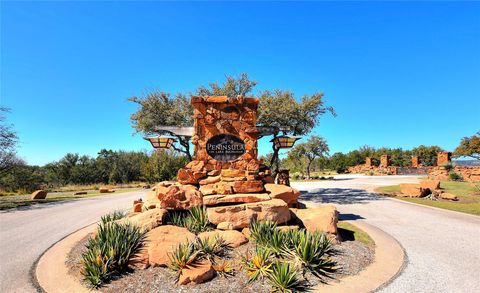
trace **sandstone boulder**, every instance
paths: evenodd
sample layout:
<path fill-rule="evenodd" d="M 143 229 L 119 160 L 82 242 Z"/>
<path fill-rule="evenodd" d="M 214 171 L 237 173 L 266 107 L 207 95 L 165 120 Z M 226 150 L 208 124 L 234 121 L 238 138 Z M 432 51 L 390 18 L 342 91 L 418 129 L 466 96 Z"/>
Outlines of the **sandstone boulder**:
<path fill-rule="evenodd" d="M 288 204 L 290 205 L 296 203 L 299 196 L 300 196 L 300 192 L 299 191 L 295 189 L 285 185 L 275 184 L 265 184 L 265 188 L 271 198 L 275 198 L 280 199 L 284 201 Z"/>
<path fill-rule="evenodd" d="M 458 200 L 457 196 L 451 193 L 443 192 L 441 193 L 439 193 L 438 196 L 443 199 L 449 200 L 456 201 Z"/>
<path fill-rule="evenodd" d="M 331 205 L 326 205 L 318 207 L 302 209 L 290 209 L 292 213 L 292 220 L 299 225 L 304 227 L 311 232 L 315 231 L 319 231 L 327 233 L 333 235 L 337 235 L 338 212 L 335 206 Z"/>
<path fill-rule="evenodd" d="M 160 207 L 160 201 L 157 196 L 155 191 L 149 191 L 146 196 L 145 199 L 144 205 L 149 209 L 154 209 L 152 208 Z"/>
<path fill-rule="evenodd" d="M 130 258 L 128 266 L 131 268 L 136 269 L 144 269 L 148 268 L 150 264 L 149 263 L 148 249 L 145 246 L 140 249 L 140 251 L 131 258 Z"/>
<path fill-rule="evenodd" d="M 242 194 L 220 195 L 209 195 L 203 197 L 203 204 L 206 206 L 211 206 L 219 204 L 236 203 L 250 203 L 271 200 L 270 196 L 266 193 L 252 193 L 248 194 Z"/>
<path fill-rule="evenodd" d="M 167 210 L 163 209 L 155 208 L 156 209 L 151 209 L 141 213 L 133 213 L 127 217 L 121 219 L 116 221 L 116 222 L 121 224 L 125 223 L 129 223 L 145 230 L 145 231 L 149 231 L 165 223 L 165 220 L 168 213 Z"/>
<path fill-rule="evenodd" d="M 161 208 L 177 210 L 184 210 L 189 209 L 193 207 L 202 205 L 202 194 L 195 186 L 191 185 L 173 185 L 169 187 L 167 192 L 160 198 L 159 196 L 160 204 Z"/>
<path fill-rule="evenodd" d="M 225 242 L 229 244 L 231 247 L 235 248 L 240 246 L 248 242 L 248 240 L 243 233 L 235 230 L 212 230 L 214 231 L 210 231 L 199 233 L 198 237 L 202 239 L 209 238 L 220 237 L 225 240 Z"/>
<path fill-rule="evenodd" d="M 270 199 L 272 200 L 244 204 L 207 208 L 208 219 L 212 223 L 219 226 L 224 229 L 239 229 L 248 227 L 252 220 L 269 220 L 279 224 L 287 222 L 290 218 L 290 213 L 287 205 L 283 200 L 275 199 Z"/>
<path fill-rule="evenodd" d="M 197 178 L 192 170 L 183 168 L 179 170 L 177 175 L 177 179 L 180 184 L 197 184 L 199 178 Z"/>
<path fill-rule="evenodd" d="M 253 181 L 235 181 L 233 187 L 235 193 L 255 193 L 264 191 L 264 186 L 263 181 L 259 180 L 255 180 Z"/>
<path fill-rule="evenodd" d="M 429 189 L 431 191 L 440 189 L 440 181 L 438 180 L 424 180 L 420 182 L 420 187 L 425 189 Z"/>
<path fill-rule="evenodd" d="M 191 283 L 195 284 L 199 284 L 207 281 L 211 279 L 215 276 L 215 271 L 212 266 L 211 262 L 204 260 L 206 261 L 196 262 L 188 266 L 182 270 L 179 276 L 178 284 L 182 285 L 186 285 Z"/>
<path fill-rule="evenodd" d="M 247 173 L 243 170 L 229 169 L 225 169 L 221 170 L 221 177 L 244 177 L 246 174 Z"/>
<path fill-rule="evenodd" d="M 107 186 L 103 186 L 99 188 L 99 193 L 110 193 L 115 191 L 111 190 L 111 187 Z"/>
<path fill-rule="evenodd" d="M 200 185 L 199 191 L 205 196 L 206 195 L 212 195 L 216 193 L 216 191 L 214 187 L 214 184 L 208 184 L 204 185 Z"/>
<path fill-rule="evenodd" d="M 195 238 L 194 234 L 190 232 L 185 228 L 169 225 L 164 225 L 153 229 L 147 233 L 146 240 L 146 247 L 147 249 L 149 262 L 151 266 L 167 266 L 170 262 L 168 255 L 174 251 L 178 244 L 183 243 L 188 241 L 192 242 Z"/>
<path fill-rule="evenodd" d="M 135 200 L 133 203 L 133 208 L 132 212 L 136 213 L 137 212 L 142 212 L 143 208 L 143 202 L 140 198 L 140 200 Z"/>
<path fill-rule="evenodd" d="M 430 190 L 425 188 L 420 187 L 420 185 L 418 184 L 400 184 L 401 193 L 404 195 L 411 197 L 424 197 L 430 193 Z"/>
<path fill-rule="evenodd" d="M 199 184 L 202 185 L 213 184 L 218 182 L 222 179 L 221 178 L 220 176 L 212 176 L 208 177 L 199 181 Z"/>
<path fill-rule="evenodd" d="M 38 190 L 34 192 L 31 195 L 31 199 L 34 200 L 41 199 L 45 199 L 47 195 L 47 192 L 43 190 Z"/>

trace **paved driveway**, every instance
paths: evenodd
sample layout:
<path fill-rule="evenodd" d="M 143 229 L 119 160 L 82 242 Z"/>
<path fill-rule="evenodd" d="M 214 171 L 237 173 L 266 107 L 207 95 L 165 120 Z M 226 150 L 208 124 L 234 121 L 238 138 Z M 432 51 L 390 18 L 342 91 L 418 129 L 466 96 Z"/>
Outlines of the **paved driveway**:
<path fill-rule="evenodd" d="M 463 214 L 416 205 L 388 198 L 376 196 L 364 190 L 372 190 L 377 186 L 397 184 L 401 182 L 416 182 L 418 177 L 408 176 L 392 176 L 372 177 L 354 175 L 352 176 L 343 176 L 334 181 L 310 182 L 293 183 L 292 186 L 302 190 L 302 199 L 316 203 L 332 203 L 336 205 L 343 219 L 363 221 L 378 227 L 394 237 L 399 241 L 406 251 L 408 258 L 407 266 L 400 276 L 379 292 L 479 292 L 480 288 L 480 217 Z"/>
<path fill-rule="evenodd" d="M 133 200 L 144 196 L 144 191 L 108 195 L 65 202 L 59 202 L 33 206 L 15 211 L 0 211 L 0 292 L 4 293 L 11 292 L 25 293 L 30 292 L 36 292 L 30 280 L 30 269 L 39 256 L 54 243 L 71 233 L 85 226 L 98 221 L 101 216 L 113 210 L 130 208 Z"/>

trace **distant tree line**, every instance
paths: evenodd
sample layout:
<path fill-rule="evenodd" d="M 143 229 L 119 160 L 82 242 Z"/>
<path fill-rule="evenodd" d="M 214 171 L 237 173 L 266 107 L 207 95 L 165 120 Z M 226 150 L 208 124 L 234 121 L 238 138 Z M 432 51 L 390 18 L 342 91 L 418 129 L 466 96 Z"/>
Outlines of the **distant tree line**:
<path fill-rule="evenodd" d="M 69 153 L 58 161 L 49 163 L 43 166 L 32 166 L 17 158 L 14 163 L 10 165 L 8 172 L 0 173 L 0 190 L 7 192 L 30 192 L 37 189 L 51 189 L 72 184 L 78 185 L 127 183 L 139 181 L 150 183 L 175 179 L 178 169 L 186 164 L 187 160 L 185 156 L 171 150 L 159 150 L 151 152 L 117 151 L 102 149 L 95 158 L 89 156 Z"/>

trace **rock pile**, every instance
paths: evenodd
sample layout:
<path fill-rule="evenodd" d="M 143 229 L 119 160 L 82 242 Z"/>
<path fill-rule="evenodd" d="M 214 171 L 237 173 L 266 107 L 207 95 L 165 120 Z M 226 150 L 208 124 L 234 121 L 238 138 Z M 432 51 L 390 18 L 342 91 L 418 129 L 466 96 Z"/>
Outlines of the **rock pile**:
<path fill-rule="evenodd" d="M 419 184 L 400 184 L 401 193 L 397 196 L 414 197 L 422 198 L 424 197 L 428 197 L 431 199 L 436 199 L 440 198 L 443 199 L 455 201 L 459 199 L 453 194 L 444 192 L 440 187 L 440 180 L 424 180 Z"/>

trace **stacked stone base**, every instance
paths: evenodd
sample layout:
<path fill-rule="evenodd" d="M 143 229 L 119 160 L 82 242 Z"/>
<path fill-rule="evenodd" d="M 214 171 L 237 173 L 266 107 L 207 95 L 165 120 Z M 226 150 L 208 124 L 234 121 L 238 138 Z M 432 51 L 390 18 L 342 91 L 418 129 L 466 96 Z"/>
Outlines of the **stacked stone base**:
<path fill-rule="evenodd" d="M 359 165 L 353 166 L 347 169 L 348 173 L 357 174 L 379 175 L 397 175 L 397 167 L 394 166 L 380 167 L 363 164 Z"/>
<path fill-rule="evenodd" d="M 462 176 L 462 181 L 473 182 L 480 182 L 480 166 L 456 166 L 451 170 L 456 173 Z M 440 180 L 450 180 L 449 171 L 445 167 L 441 166 L 436 166 L 438 167 L 433 167 L 429 169 L 428 176 L 433 179 Z"/>

